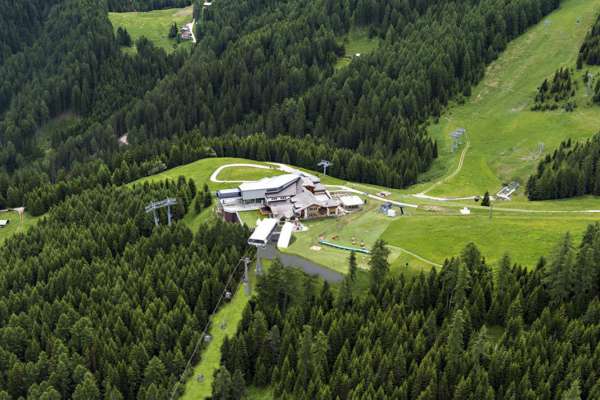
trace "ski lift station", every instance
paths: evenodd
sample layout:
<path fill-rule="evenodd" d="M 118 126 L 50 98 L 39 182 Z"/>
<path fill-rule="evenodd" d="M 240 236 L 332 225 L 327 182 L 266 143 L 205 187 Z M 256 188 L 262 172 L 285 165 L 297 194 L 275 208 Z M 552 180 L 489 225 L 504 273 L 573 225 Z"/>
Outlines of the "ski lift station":
<path fill-rule="evenodd" d="M 266 218 L 259 222 L 256 227 L 252 234 L 248 240 L 248 244 L 254 246 L 260 247 L 264 247 L 269 243 L 269 238 L 276 228 L 277 226 L 278 220 L 274 218 Z"/>

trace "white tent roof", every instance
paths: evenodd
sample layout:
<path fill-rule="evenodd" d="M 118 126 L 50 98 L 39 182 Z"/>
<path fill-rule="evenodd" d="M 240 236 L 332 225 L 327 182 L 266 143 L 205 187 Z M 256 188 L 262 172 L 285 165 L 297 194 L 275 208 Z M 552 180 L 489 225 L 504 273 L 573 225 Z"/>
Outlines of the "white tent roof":
<path fill-rule="evenodd" d="M 281 230 L 277 246 L 279 248 L 288 248 L 291 239 L 294 226 L 291 222 L 286 222 Z"/>
<path fill-rule="evenodd" d="M 0 226 L 4 226 L 8 224 L 9 222 L 9 220 L 3 219 L 1 219 L 0 222 Z"/>
<path fill-rule="evenodd" d="M 296 181 L 300 178 L 298 175 L 292 174 L 285 174 L 277 176 L 274 177 L 264 178 L 258 181 L 248 182 L 241 183 L 239 187 L 241 191 L 257 190 L 274 190 L 292 183 Z"/>
<path fill-rule="evenodd" d="M 341 204 L 345 207 L 349 207 L 362 206 L 364 203 L 362 199 L 358 196 L 354 195 L 347 195 L 349 196 L 344 196 L 340 197 Z"/>

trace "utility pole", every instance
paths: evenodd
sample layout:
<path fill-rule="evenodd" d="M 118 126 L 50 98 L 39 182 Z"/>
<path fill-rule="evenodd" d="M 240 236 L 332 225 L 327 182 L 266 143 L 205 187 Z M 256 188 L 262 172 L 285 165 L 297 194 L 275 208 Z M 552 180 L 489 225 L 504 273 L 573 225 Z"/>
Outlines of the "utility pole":
<path fill-rule="evenodd" d="M 489 212 L 489 217 L 490 221 L 492 219 L 493 209 L 493 203 L 494 202 L 490 201 Z"/>
<path fill-rule="evenodd" d="M 256 275 L 262 275 L 262 266 L 259 255 L 259 252 L 257 250 L 256 272 Z"/>
<path fill-rule="evenodd" d="M 248 268 L 251 261 L 249 257 L 243 257 L 241 262 L 244 262 L 244 272 L 243 281 L 246 294 L 250 294 L 249 278 L 248 273 Z"/>

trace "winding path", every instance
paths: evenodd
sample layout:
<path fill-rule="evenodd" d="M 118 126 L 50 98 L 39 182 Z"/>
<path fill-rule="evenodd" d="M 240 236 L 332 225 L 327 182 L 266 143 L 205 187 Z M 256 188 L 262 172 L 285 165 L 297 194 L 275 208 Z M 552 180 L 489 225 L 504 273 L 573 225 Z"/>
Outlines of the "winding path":
<path fill-rule="evenodd" d="M 470 141 L 467 141 L 465 147 L 462 151 L 460 156 L 458 165 L 455 171 L 434 183 L 429 187 L 425 190 L 417 194 L 413 195 L 414 197 L 432 199 L 430 200 L 447 201 L 451 200 L 453 199 L 428 196 L 425 195 L 438 186 L 446 182 L 456 176 L 461 170 L 463 166 L 465 157 L 470 146 Z M 476 196 L 464 198 L 457 198 L 453 200 L 468 199 L 472 199 Z"/>
<path fill-rule="evenodd" d="M 235 163 L 233 164 L 229 164 L 223 165 L 217 168 L 209 178 L 211 182 L 216 183 L 243 183 L 249 181 L 237 181 L 219 180 L 217 177 L 224 169 L 232 167 L 246 167 L 264 169 L 274 169 L 268 166 L 256 164 L 242 163 Z"/>
<path fill-rule="evenodd" d="M 187 26 L 190 30 L 192 37 L 192 41 L 194 44 L 197 43 L 197 42 L 194 31 L 195 22 L 195 18 L 192 22 L 187 24 Z"/>
<path fill-rule="evenodd" d="M 425 263 L 435 267 L 442 267 L 442 265 L 434 262 L 408 250 L 398 246 L 388 244 L 387 246 L 390 247 L 400 250 L 402 252 L 406 253 L 411 256 Z"/>

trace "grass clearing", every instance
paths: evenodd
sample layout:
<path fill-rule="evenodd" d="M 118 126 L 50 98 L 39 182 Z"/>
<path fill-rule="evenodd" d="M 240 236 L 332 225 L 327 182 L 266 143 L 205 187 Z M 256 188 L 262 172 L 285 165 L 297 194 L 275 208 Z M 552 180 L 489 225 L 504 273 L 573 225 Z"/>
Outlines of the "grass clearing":
<path fill-rule="evenodd" d="M 193 10 L 191 6 L 185 8 L 167 9 L 144 12 L 137 12 L 109 13 L 109 18 L 115 31 L 120 27 L 125 28 L 129 33 L 134 44 L 131 48 L 123 48 L 128 52 L 135 53 L 135 41 L 141 37 L 144 36 L 153 42 L 157 47 L 162 47 L 166 52 L 171 52 L 176 49 L 193 47 L 191 41 L 185 41 L 178 44 L 175 39 L 168 38 L 169 29 L 174 21 L 179 27 L 191 22 Z"/>
<path fill-rule="evenodd" d="M 600 221 L 600 213 L 585 214 L 571 211 L 600 209 L 600 204 L 597 198 L 590 196 L 580 198 L 539 202 L 530 202 L 522 195 L 517 196 L 510 202 L 495 202 L 493 223 L 489 223 L 488 214 L 489 210 L 470 200 L 438 202 L 410 197 L 397 190 L 391 190 L 393 199 L 426 206 L 440 207 L 443 211 L 436 213 L 409 209 L 410 216 L 391 219 L 375 211 L 381 203 L 370 198 L 364 211 L 343 217 L 306 221 L 309 231 L 294 234 L 291 245 L 286 251 L 342 273 L 347 271 L 348 252 L 324 246 L 318 251 L 310 249 L 317 244 L 322 234 L 329 239 L 335 234 L 339 236 L 336 242 L 352 246 L 352 237 L 364 242 L 368 249 L 380 237 L 387 241 L 392 252 L 390 259 L 392 269 L 412 274 L 416 272 L 429 270 L 433 263 L 442 264 L 445 258 L 457 255 L 467 243 L 474 242 L 480 246 L 483 254 L 490 260 L 494 261 L 508 251 L 515 261 L 529 266 L 534 265 L 540 255 L 545 254 L 565 232 L 570 231 L 576 237 L 580 237 L 587 224 Z M 137 182 L 161 180 L 166 178 L 175 179 L 180 175 L 192 178 L 200 185 L 207 181 L 211 190 L 234 187 L 238 184 L 208 182 L 211 174 L 222 165 L 242 163 L 270 164 L 235 158 L 207 158 L 143 179 Z M 244 167 L 224 168 L 217 178 L 242 176 L 257 178 L 268 170 L 255 169 Z M 305 170 L 321 177 L 324 183 L 349 186 L 374 193 L 384 189 L 378 186 L 353 183 Z M 204 218 L 211 218 L 211 210 L 205 210 L 198 216 L 189 214 L 185 219 L 195 230 Z M 257 211 L 239 213 L 243 221 L 252 228 L 260 216 Z M 459 217 L 458 208 L 470 207 L 473 214 L 468 217 Z M 359 254 L 358 259 L 361 268 L 367 268 L 368 256 Z M 424 258 L 425 262 L 408 252 Z"/>
<path fill-rule="evenodd" d="M 431 179 L 448 174 L 455 168 L 459 152 L 452 154 L 449 134 L 458 127 L 466 128 L 470 146 L 462 170 L 453 178 L 435 188 L 430 194 L 437 196 L 460 196 L 480 194 L 487 190 L 494 192 L 499 189 L 502 183 L 516 179 L 524 182 L 534 170 L 540 158 L 554 150 L 562 140 L 570 137 L 576 140 L 586 139 L 598 131 L 600 124 L 600 108 L 579 103 L 577 109 L 570 113 L 562 111 L 534 112 L 530 110 L 538 86 L 561 66 L 574 66 L 579 47 L 600 9 L 600 2 L 585 0 L 568 0 L 561 3 L 560 9 L 554 12 L 524 34 L 510 43 L 504 53 L 486 69 L 486 75 L 464 105 L 451 106 L 438 123 L 430 127 L 429 132 L 438 142 L 440 156 L 427 177 Z M 543 143 L 544 149 L 543 154 L 537 154 L 539 146 Z"/>
<path fill-rule="evenodd" d="M 248 388 L 245 399 L 249 400 L 272 400 L 274 397 L 272 388 L 260 388 L 250 387 L 252 388 Z"/>
<path fill-rule="evenodd" d="M 34 217 L 25 212 L 22 225 L 21 225 L 18 213 L 13 211 L 6 212 L 0 213 L 0 219 L 6 219 L 10 221 L 8 225 L 4 228 L 0 228 L 0 245 L 8 238 L 16 233 L 24 232 L 32 226 L 33 226 L 38 222 L 41 217 Z"/>
<path fill-rule="evenodd" d="M 253 210 L 255 211 L 248 211 L 240 212 L 239 215 L 243 223 L 250 228 L 254 228 L 256 225 L 256 220 L 265 218 L 262 216 L 258 210 Z"/>
<path fill-rule="evenodd" d="M 376 49 L 379 44 L 379 38 L 370 38 L 366 30 L 353 30 L 343 39 L 344 55 L 338 59 L 335 65 L 336 70 L 342 68 L 350 64 L 353 58 L 371 53 Z"/>

